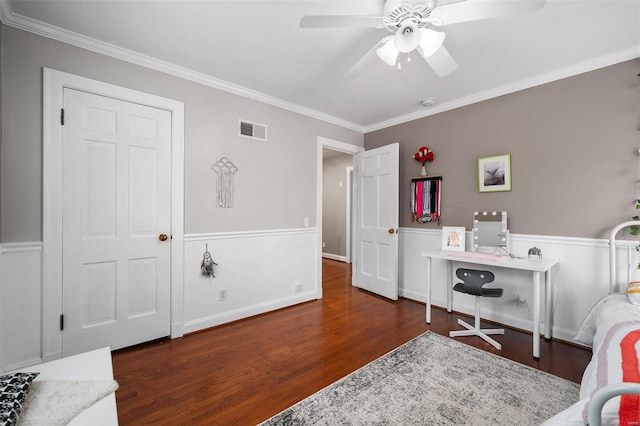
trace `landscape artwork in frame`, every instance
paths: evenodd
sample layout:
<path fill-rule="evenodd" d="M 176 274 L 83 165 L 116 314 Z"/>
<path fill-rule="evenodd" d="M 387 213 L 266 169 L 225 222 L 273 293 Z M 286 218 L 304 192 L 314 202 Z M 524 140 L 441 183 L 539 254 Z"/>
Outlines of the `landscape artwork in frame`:
<path fill-rule="evenodd" d="M 479 192 L 511 191 L 511 154 L 503 154 L 503 155 L 481 158 L 478 161 L 478 166 Z"/>
<path fill-rule="evenodd" d="M 458 227 L 442 226 L 442 242 L 441 249 L 445 251 L 465 251 L 465 227 Z"/>

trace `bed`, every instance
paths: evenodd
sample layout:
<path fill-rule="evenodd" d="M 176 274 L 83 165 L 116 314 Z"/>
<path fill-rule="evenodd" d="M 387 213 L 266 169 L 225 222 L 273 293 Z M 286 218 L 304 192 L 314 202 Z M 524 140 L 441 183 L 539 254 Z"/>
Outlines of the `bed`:
<path fill-rule="evenodd" d="M 640 425 L 640 354 L 640 305 L 635 303 L 640 293 L 633 293 L 633 286 L 629 286 L 630 290 L 617 288 L 616 266 L 616 236 L 620 230 L 633 226 L 640 226 L 640 221 L 629 221 L 616 226 L 611 232 L 609 242 L 610 294 L 603 298 L 593 307 L 584 320 L 574 338 L 577 342 L 592 346 L 593 356 L 583 375 L 580 388 L 580 401 L 547 421 L 544 425 L 582 425 L 587 424 L 591 426 L 606 425 Z"/>
<path fill-rule="evenodd" d="M 10 375 L 29 374 L 26 380 L 22 380 L 25 396 L 24 400 L 19 403 L 20 407 L 17 419 L 17 425 L 83 425 L 102 426 L 118 424 L 116 402 L 114 393 L 118 385 L 113 379 L 113 374 L 110 347 L 100 349 L 28 367 L 15 372 L 3 374 L 6 376 Z M 10 419 L 6 424 L 15 424 Z M 0 416 L 0 425 L 4 423 Z M 0 406 L 3 399 L 0 395 Z"/>

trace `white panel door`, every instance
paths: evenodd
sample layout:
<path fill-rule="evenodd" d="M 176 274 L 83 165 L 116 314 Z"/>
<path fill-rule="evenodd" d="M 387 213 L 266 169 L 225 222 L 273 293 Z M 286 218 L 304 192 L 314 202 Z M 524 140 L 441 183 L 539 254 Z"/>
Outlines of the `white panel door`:
<path fill-rule="evenodd" d="M 170 263 L 171 117 L 170 112 L 70 89 L 64 89 L 65 122 L 63 128 L 63 311 L 64 315 L 63 357 L 106 346 L 116 349 L 170 335 Z"/>
<path fill-rule="evenodd" d="M 393 144 L 359 153 L 354 156 L 354 168 L 356 193 L 355 204 L 355 240 L 354 285 L 364 289 L 394 300 L 398 300 L 398 217 L 399 165 L 398 160 L 399 144 Z"/>

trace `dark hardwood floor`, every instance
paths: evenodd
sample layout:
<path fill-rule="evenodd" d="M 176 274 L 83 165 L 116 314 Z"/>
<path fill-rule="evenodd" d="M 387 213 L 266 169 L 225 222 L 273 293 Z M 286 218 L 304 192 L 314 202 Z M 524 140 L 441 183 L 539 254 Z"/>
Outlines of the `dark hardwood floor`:
<path fill-rule="evenodd" d="M 120 425 L 174 424 L 252 425 L 264 420 L 424 332 L 428 330 L 445 335 L 451 330 L 459 328 L 455 322 L 462 316 L 434 308 L 432 325 L 425 324 L 425 304 L 405 299 L 391 301 L 352 287 L 350 265 L 323 259 L 323 299 L 306 303 L 206 330 L 177 339 L 158 341 L 113 352 L 114 375 L 120 386 L 116 394 Z M 462 337 L 457 340 L 578 383 L 591 355 L 589 350 L 558 341 L 541 342 L 541 358 L 536 362 L 532 357 L 531 334 L 507 328 L 505 336 L 494 336 L 503 346 L 500 352 L 476 337 Z"/>

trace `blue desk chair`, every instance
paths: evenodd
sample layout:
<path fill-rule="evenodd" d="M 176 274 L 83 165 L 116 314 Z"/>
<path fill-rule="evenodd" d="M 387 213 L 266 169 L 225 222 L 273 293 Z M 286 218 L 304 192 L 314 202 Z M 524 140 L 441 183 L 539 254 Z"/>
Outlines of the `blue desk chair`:
<path fill-rule="evenodd" d="M 492 334 L 504 334 L 504 329 L 480 329 L 480 297 L 501 297 L 503 293 L 503 288 L 483 288 L 485 284 L 493 282 L 495 278 L 493 272 L 460 268 L 456 272 L 456 276 L 464 282 L 455 284 L 453 290 L 459 292 L 476 296 L 475 307 L 475 324 L 472 326 L 459 318 L 457 323 L 467 329 L 466 330 L 454 331 L 449 332 L 450 337 L 465 336 L 477 336 L 488 342 L 499 350 L 501 349 L 501 345 L 487 335 Z"/>

